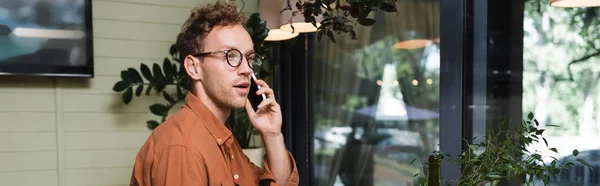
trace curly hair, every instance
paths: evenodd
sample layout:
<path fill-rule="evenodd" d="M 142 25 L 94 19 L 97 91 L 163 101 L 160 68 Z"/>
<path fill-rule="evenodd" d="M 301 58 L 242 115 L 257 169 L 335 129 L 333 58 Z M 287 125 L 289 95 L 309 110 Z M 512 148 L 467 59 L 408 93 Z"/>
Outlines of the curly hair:
<path fill-rule="evenodd" d="M 243 13 L 238 11 L 234 5 L 217 2 L 214 4 L 207 4 L 206 6 L 194 8 L 186 21 L 183 25 L 179 34 L 178 33 L 176 44 L 180 54 L 179 59 L 182 60 L 188 55 L 203 51 L 204 45 L 203 41 L 210 31 L 216 26 L 227 26 L 241 24 L 242 26 L 246 24 L 247 18 Z"/>

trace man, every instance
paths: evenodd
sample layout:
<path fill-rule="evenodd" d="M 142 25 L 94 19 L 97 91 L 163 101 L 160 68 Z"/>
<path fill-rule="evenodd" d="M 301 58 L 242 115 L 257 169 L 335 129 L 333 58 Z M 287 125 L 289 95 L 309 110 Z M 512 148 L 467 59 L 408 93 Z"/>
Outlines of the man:
<path fill-rule="evenodd" d="M 256 92 L 249 92 L 250 75 L 259 64 L 259 56 L 254 54 L 252 40 L 243 26 L 247 18 L 232 5 L 217 3 L 194 9 L 178 35 L 177 42 L 184 66 L 192 82 L 192 88 L 186 96 L 186 103 L 181 109 L 153 131 L 137 155 L 130 184 L 139 186 L 236 185 L 244 186 L 253 185 L 297 185 L 299 178 L 294 159 L 285 148 L 283 137 L 280 131 L 282 122 L 280 107 L 274 98 L 273 90 L 262 80 L 255 81 L 262 88 Z M 245 107 L 251 123 L 260 133 L 264 143 L 266 154 L 263 159 L 264 170 L 252 164 L 244 154 L 228 127 L 227 120 L 231 110 Z M 258 106 L 259 110 L 255 112 L 246 97 L 249 93 L 266 95 L 266 99 Z"/>

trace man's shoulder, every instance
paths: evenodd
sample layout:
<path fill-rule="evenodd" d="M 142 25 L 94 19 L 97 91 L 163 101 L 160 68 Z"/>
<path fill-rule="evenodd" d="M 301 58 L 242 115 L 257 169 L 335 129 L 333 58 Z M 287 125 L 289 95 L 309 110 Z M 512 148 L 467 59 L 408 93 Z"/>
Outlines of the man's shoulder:
<path fill-rule="evenodd" d="M 154 129 L 151 135 L 152 140 L 155 144 L 155 150 L 160 150 L 170 146 L 182 146 L 190 148 L 194 145 L 193 141 L 200 136 L 208 135 L 208 132 L 204 126 L 203 120 L 197 117 L 192 110 L 186 107 L 184 107 L 172 115 L 164 122 Z"/>

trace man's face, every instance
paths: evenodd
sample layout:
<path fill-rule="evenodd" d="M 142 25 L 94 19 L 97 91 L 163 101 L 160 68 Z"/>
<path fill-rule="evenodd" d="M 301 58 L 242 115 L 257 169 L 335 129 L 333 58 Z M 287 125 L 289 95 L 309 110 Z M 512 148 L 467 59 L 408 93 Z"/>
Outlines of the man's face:
<path fill-rule="evenodd" d="M 243 53 L 242 63 L 237 67 L 233 67 L 228 64 L 224 53 L 213 54 L 204 56 L 203 60 L 200 64 L 203 73 L 201 82 L 208 97 L 219 107 L 223 107 L 233 109 L 237 109 L 244 108 L 246 102 L 249 89 L 249 76 L 252 71 L 248 64 L 246 57 L 249 54 L 254 52 L 252 40 L 246 30 L 240 25 L 232 26 L 218 26 L 214 27 L 204 40 L 204 48 L 202 52 L 207 52 L 220 51 L 232 49 L 236 49 Z M 236 65 L 238 61 L 230 61 L 231 65 Z"/>

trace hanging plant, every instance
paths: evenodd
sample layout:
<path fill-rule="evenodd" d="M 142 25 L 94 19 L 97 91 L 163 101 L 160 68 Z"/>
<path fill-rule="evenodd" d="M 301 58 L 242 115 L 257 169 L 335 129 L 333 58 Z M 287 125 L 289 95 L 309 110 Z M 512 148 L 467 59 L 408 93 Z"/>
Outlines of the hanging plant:
<path fill-rule="evenodd" d="M 323 17 L 318 28 L 318 40 L 320 40 L 324 34 L 333 42 L 335 42 L 335 38 L 334 33 L 341 34 L 350 34 L 351 39 L 356 40 L 356 33 L 354 29 L 357 23 L 364 26 L 371 26 L 377 21 L 367 17 L 371 12 L 380 11 L 384 11 L 390 13 L 397 12 L 396 4 L 397 0 L 305 0 L 304 2 L 301 0 L 297 0 L 293 3 L 294 0 L 287 0 L 286 7 L 281 11 L 292 11 L 292 16 L 297 16 L 298 13 L 302 13 L 306 22 L 312 23 L 317 28 L 317 17 Z M 292 18 L 287 22 L 292 23 Z M 291 9 L 294 5 L 296 9 Z"/>

